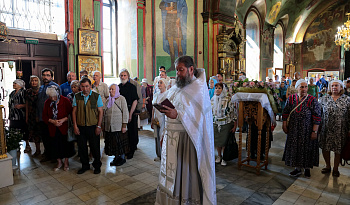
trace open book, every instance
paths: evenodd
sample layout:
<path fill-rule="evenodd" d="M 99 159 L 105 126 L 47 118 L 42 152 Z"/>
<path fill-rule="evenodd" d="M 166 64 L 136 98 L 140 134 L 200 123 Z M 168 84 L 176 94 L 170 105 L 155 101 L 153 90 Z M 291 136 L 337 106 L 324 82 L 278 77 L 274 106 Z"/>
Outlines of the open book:
<path fill-rule="evenodd" d="M 153 108 L 154 107 L 158 110 L 160 111 L 165 109 L 167 109 L 162 106 L 164 105 L 173 109 L 176 107 L 167 99 L 165 99 L 165 100 L 158 104 L 153 104 Z"/>

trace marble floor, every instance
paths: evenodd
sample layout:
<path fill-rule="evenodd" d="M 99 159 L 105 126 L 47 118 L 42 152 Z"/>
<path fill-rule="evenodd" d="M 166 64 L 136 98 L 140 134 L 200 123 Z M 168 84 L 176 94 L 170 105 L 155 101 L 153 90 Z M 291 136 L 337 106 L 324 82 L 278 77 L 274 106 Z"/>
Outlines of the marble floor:
<path fill-rule="evenodd" d="M 23 153 L 23 146 L 18 159 L 18 166 L 14 171 L 14 185 L 0 188 L 0 204 L 118 204 L 154 204 L 155 198 L 155 191 L 158 182 L 159 162 L 154 161 L 155 154 L 153 133 L 148 125 L 140 133 L 140 141 L 134 157 L 121 167 L 110 167 L 109 163 L 113 159 L 103 154 L 102 163 L 102 173 L 94 176 L 93 169 L 81 175 L 76 174 L 81 165 L 77 156 L 70 159 L 70 171 L 61 170 L 53 172 L 55 164 L 50 162 L 40 163 L 40 158 L 34 158 L 27 154 Z M 286 167 L 281 160 L 285 139 L 280 122 L 274 132 L 274 138 L 269 156 L 269 165 L 267 170 L 262 170 L 260 176 L 256 175 L 253 169 L 247 168 L 237 169 L 237 161 L 233 160 L 225 167 L 216 164 L 217 196 L 218 204 L 310 204 L 350 204 L 350 166 L 340 167 L 341 176 L 337 178 L 321 174 L 321 170 L 324 166 L 324 162 L 320 154 L 320 167 L 314 168 L 311 172 L 311 178 L 307 179 L 302 176 L 298 178 L 288 177 L 291 167 Z M 101 150 L 103 150 L 103 140 L 101 140 Z"/>

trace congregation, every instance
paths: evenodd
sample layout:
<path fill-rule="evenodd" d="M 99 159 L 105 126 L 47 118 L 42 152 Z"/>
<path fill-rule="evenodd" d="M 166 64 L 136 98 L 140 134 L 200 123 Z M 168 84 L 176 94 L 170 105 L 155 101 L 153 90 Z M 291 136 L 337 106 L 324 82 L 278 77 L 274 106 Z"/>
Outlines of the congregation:
<path fill-rule="evenodd" d="M 91 78 L 85 70 L 81 71 L 79 82 L 74 72 L 67 72 L 67 82 L 60 86 L 53 81 L 53 71 L 47 68 L 41 70 L 41 79 L 34 75 L 30 77 L 30 88 L 26 90 L 24 80 L 16 79 L 13 83 L 14 91 L 10 94 L 9 109 L 10 128 L 19 129 L 23 132 L 26 146 L 24 152 L 36 157 L 42 156 L 41 162 L 52 161 L 57 163 L 53 170 L 69 171 L 69 159 L 76 154 L 75 141 L 82 166 L 76 174 L 83 174 L 90 169 L 90 158 L 93 158 L 93 174 L 101 173 L 101 161 L 100 138 L 104 137 L 105 143 L 104 154 L 115 157 L 109 166 L 121 166 L 134 156 L 139 141 L 138 130 L 150 122 L 154 131 L 155 145 L 155 161 L 160 161 L 159 183 L 156 195 L 156 204 L 177 204 L 180 200 L 192 204 L 216 204 L 215 163 L 227 167 L 227 163 L 222 157 L 229 138 L 237 131 L 238 105 L 231 98 L 236 94 L 233 90 L 238 84 L 249 87 L 250 83 L 244 72 L 240 72 L 238 81 L 231 84 L 225 82 L 224 76 L 220 73 L 207 79 L 204 69 L 197 69 L 191 57 L 183 56 L 175 60 L 176 79 L 169 78 L 164 66 L 159 66 L 159 75 L 154 80 L 153 87 L 145 77 L 140 82 L 131 78 L 129 71 L 125 68 L 119 71 L 120 84 L 108 85 L 102 81 L 101 72 L 95 71 Z M 310 179 L 312 167 L 319 165 L 319 147 L 327 166 L 321 170 L 325 174 L 332 172 L 332 176 L 337 177 L 341 176 L 338 169 L 341 159 L 340 155 L 350 135 L 350 79 L 343 81 L 326 76 L 320 76 L 302 79 L 300 73 L 296 72 L 293 78 L 275 75 L 273 79 L 267 78 L 265 82 L 259 80 L 254 83 L 272 88 L 277 95 L 278 112 L 275 117 L 284 123 L 282 127 L 286 135 L 285 149 L 282 159 L 286 165 L 294 168 L 289 175 L 293 177 L 303 175 Z M 333 167 L 330 163 L 330 151 L 335 154 Z M 36 148 L 33 154 L 29 142 L 34 142 Z M 45 151 L 41 154 L 40 145 L 42 141 Z M 270 131 L 270 140 L 274 133 Z M 214 148 L 218 151 L 216 158 Z M 153 105 L 161 105 L 158 109 Z M 162 104 L 168 100 L 169 104 Z"/>

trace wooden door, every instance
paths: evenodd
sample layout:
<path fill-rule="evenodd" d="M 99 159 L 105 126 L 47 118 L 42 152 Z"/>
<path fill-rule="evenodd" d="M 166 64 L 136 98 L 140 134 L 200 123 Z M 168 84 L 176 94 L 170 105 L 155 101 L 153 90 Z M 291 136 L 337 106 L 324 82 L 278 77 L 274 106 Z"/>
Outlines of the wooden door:
<path fill-rule="evenodd" d="M 41 72 L 44 68 L 48 68 L 54 71 L 54 77 L 53 81 L 58 84 L 60 85 L 66 81 L 66 74 L 63 68 L 62 69 L 62 64 L 61 62 L 53 61 L 36 61 L 35 63 L 35 67 L 33 68 L 32 73 L 34 75 L 36 75 L 41 78 Z"/>

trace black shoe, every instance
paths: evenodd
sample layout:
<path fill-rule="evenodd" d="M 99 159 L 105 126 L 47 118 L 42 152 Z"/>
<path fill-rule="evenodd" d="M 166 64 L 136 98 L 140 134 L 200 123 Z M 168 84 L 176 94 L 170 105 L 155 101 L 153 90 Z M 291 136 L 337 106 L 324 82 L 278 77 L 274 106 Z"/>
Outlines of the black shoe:
<path fill-rule="evenodd" d="M 115 164 L 117 165 L 115 166 L 120 166 L 124 164 L 125 162 L 126 164 L 126 160 L 124 159 L 123 159 Z"/>
<path fill-rule="evenodd" d="M 127 159 L 132 159 L 134 154 L 133 152 L 129 152 L 127 155 Z"/>
<path fill-rule="evenodd" d="M 310 178 L 311 176 L 310 169 L 305 169 L 304 174 L 304 175 L 306 178 Z"/>
<path fill-rule="evenodd" d="M 95 168 L 94 172 L 92 173 L 96 174 L 100 174 L 101 173 L 101 169 L 99 168 Z"/>
<path fill-rule="evenodd" d="M 117 164 L 123 160 L 122 158 L 118 157 L 119 158 L 115 158 L 111 163 L 110 161 L 110 166 L 117 166 Z"/>
<path fill-rule="evenodd" d="M 82 168 L 83 169 L 78 170 L 77 174 L 82 174 L 86 172 L 86 171 L 90 169 L 86 169 Z"/>
<path fill-rule="evenodd" d="M 297 177 L 301 175 L 301 170 L 295 169 L 295 170 L 289 173 L 289 176 Z"/>

